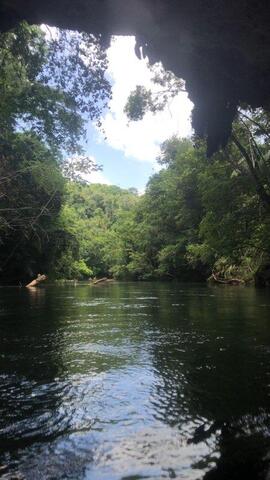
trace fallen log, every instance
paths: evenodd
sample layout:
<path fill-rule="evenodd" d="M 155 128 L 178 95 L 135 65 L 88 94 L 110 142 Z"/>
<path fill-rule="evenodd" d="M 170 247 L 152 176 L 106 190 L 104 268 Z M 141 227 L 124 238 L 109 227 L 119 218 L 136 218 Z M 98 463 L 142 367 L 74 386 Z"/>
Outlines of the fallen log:
<path fill-rule="evenodd" d="M 103 278 L 95 280 L 93 282 L 94 285 L 104 282 L 106 282 L 108 280 L 107 277 L 103 277 Z"/>
<path fill-rule="evenodd" d="M 222 279 L 218 278 L 218 277 L 213 271 L 212 274 L 210 278 L 209 277 L 209 281 L 213 280 L 217 283 L 221 284 L 234 285 L 238 285 L 245 284 L 245 281 L 241 279 L 236 278 L 228 279 Z"/>
<path fill-rule="evenodd" d="M 93 285 L 95 285 L 103 283 L 109 283 L 114 282 L 114 279 L 110 279 L 106 277 L 103 277 L 103 278 L 95 280 L 92 280 L 94 281 L 90 283 Z"/>
<path fill-rule="evenodd" d="M 44 275 L 38 274 L 37 278 L 32 281 L 26 285 L 26 288 L 29 288 L 38 286 L 39 284 L 47 279 L 47 276 L 43 274 Z"/>

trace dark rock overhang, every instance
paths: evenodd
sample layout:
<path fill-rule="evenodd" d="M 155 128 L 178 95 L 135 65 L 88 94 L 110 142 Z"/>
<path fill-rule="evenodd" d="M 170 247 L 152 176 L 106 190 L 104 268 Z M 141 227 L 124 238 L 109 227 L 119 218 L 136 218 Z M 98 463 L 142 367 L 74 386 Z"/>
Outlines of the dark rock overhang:
<path fill-rule="evenodd" d="M 141 46 L 151 62 L 162 61 L 165 68 L 171 70 L 186 81 L 186 87 L 195 106 L 193 113 L 193 126 L 197 135 L 207 138 L 209 154 L 224 146 L 230 134 L 232 122 L 239 104 L 246 104 L 252 107 L 263 107 L 268 109 L 270 104 L 270 27 L 270 1 L 264 0 L 103 0 L 2 0 L 0 22 L 0 29 L 4 31 L 10 29 L 19 21 L 24 19 L 31 23 L 45 23 L 60 27 L 102 34 L 105 42 L 113 35 L 136 35 L 137 47 Z"/>

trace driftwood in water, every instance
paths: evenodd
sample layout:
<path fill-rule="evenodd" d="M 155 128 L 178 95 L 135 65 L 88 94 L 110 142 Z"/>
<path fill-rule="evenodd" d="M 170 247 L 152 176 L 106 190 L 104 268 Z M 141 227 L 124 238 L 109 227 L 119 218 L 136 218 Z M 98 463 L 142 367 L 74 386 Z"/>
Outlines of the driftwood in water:
<path fill-rule="evenodd" d="M 47 276 L 45 275 L 38 274 L 37 278 L 32 281 L 28 284 L 27 283 L 26 288 L 35 287 L 39 285 L 39 284 L 47 279 Z"/>
<path fill-rule="evenodd" d="M 105 283 L 109 283 L 114 282 L 114 279 L 109 279 L 106 277 L 104 277 L 100 279 L 93 280 L 92 285 L 96 285 Z"/>
<path fill-rule="evenodd" d="M 108 280 L 107 277 L 103 277 L 103 278 L 95 280 L 93 282 L 94 285 L 105 282 Z"/>
<path fill-rule="evenodd" d="M 214 282 L 221 284 L 234 285 L 238 285 L 245 284 L 245 281 L 241 279 L 236 278 L 230 279 L 222 279 L 218 278 L 218 277 L 213 271 L 212 274 L 208 281 L 210 281 L 214 280 Z"/>

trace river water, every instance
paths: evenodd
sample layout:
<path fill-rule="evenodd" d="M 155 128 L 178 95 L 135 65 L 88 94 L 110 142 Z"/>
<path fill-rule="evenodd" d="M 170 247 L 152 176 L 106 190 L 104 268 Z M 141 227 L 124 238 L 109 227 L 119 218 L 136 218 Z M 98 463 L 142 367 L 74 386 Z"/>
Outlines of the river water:
<path fill-rule="evenodd" d="M 102 286 L 52 287 L 33 289 L 1 288 L 0 294 L 0 475 L 2 479 L 57 480 L 61 479 L 110 480 L 167 479 L 242 479 L 267 478 L 270 444 L 270 291 L 238 287 L 210 287 L 205 285 L 170 283 L 116 283 Z"/>

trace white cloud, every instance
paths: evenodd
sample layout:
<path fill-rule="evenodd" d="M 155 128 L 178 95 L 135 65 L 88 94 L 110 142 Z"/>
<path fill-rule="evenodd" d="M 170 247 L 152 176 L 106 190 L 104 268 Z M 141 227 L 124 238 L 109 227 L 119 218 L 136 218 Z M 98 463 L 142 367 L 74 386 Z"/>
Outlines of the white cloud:
<path fill-rule="evenodd" d="M 116 37 L 112 42 L 111 46 L 108 51 L 109 67 L 108 71 L 113 83 L 112 91 L 113 95 L 110 104 L 110 111 L 106 113 L 103 123 L 107 143 L 112 147 L 123 151 L 126 156 L 132 157 L 140 161 L 147 161 L 155 163 L 155 159 L 159 152 L 159 147 L 162 142 L 175 134 L 182 136 L 190 135 L 191 131 L 190 116 L 192 105 L 185 93 L 180 93 L 171 101 L 169 106 L 165 111 L 155 114 L 147 113 L 142 121 L 134 122 L 129 123 L 126 116 L 123 111 L 125 104 L 130 93 L 138 84 L 143 85 L 147 88 L 156 87 L 151 81 L 151 73 L 148 68 L 146 59 L 139 60 L 136 56 L 134 50 L 135 41 L 134 37 Z"/>
<path fill-rule="evenodd" d="M 46 24 L 41 24 L 40 27 L 43 32 L 45 35 L 46 40 L 54 40 L 58 39 L 59 35 L 59 30 L 57 27 L 53 27 Z"/>
<path fill-rule="evenodd" d="M 90 173 L 82 176 L 87 182 L 92 183 L 98 183 L 102 184 L 111 185 L 111 183 L 104 175 L 102 171 L 94 171 Z"/>

